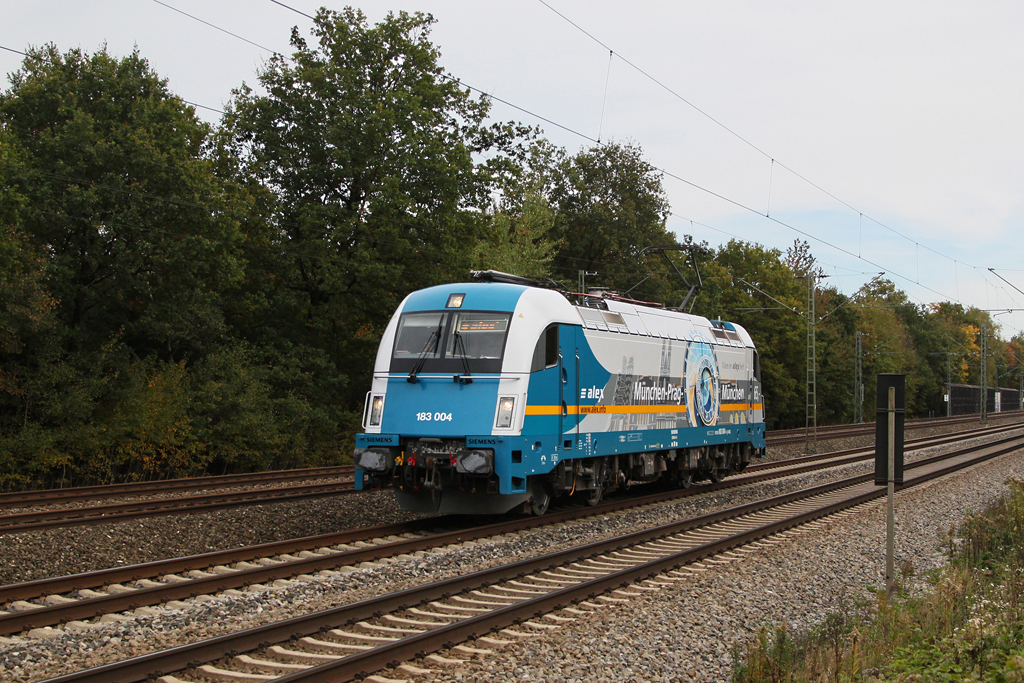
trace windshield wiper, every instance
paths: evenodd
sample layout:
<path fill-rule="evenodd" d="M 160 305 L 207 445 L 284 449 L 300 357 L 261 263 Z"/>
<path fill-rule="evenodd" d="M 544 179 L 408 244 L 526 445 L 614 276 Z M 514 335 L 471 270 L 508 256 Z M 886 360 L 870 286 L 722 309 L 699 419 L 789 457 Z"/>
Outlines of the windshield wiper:
<path fill-rule="evenodd" d="M 436 353 L 439 342 L 444 321 L 443 316 L 438 325 L 437 329 L 433 331 L 427 340 L 416 363 L 406 379 L 411 383 L 418 383 L 417 373 L 421 370 L 427 358 L 429 353 Z M 430 347 L 433 341 L 433 348 Z"/>
<path fill-rule="evenodd" d="M 468 361 L 468 357 L 462 337 L 458 330 L 454 330 L 455 343 L 453 345 L 453 353 L 457 353 L 462 360 L 463 370 L 462 375 L 457 374 L 453 375 L 453 381 L 463 384 L 473 383 L 470 373 L 471 374 Z"/>

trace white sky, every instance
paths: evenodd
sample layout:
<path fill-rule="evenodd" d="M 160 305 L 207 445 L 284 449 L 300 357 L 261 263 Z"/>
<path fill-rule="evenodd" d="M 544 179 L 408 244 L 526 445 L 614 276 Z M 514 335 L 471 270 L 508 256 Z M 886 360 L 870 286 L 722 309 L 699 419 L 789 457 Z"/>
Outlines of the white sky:
<path fill-rule="evenodd" d="M 447 71 L 465 82 L 589 137 L 639 143 L 653 164 L 730 202 L 667 176 L 664 182 L 674 212 L 668 227 L 716 245 L 734 236 L 784 250 L 796 238 L 809 240 L 815 256 L 841 290 L 849 294 L 881 270 L 918 303 L 952 300 L 984 309 L 1024 309 L 1024 266 L 1021 227 L 1024 222 L 1024 4 L 1017 2 L 951 2 L 944 0 L 779 1 L 635 0 L 629 3 L 594 0 L 545 0 L 604 44 L 604 48 L 537 0 L 496 1 L 480 0 L 367 0 L 358 5 L 374 23 L 391 10 L 424 11 L 438 19 L 431 35 Z M 135 46 L 182 99 L 220 109 L 240 82 L 255 84 L 255 73 L 270 53 L 173 11 L 153 0 L 36 0 L 4 4 L 0 45 L 20 50 L 47 42 L 94 51 L 103 43 L 120 57 Z M 307 36 L 310 20 L 266 0 L 161 0 L 167 4 L 273 50 L 287 53 L 290 28 L 297 25 Z M 496 102 L 492 116 L 541 126 L 552 142 L 575 151 L 590 142 Z M 998 315 L 1005 338 L 1024 329 L 1024 310 Z M 21 56 L 0 50 L 0 69 L 5 75 L 19 67 Z M 312 15 L 323 2 L 284 0 L 289 5 Z M 628 63 L 650 74 L 676 94 L 648 79 Z M 766 211 L 810 238 L 763 216 Z M 201 115 L 214 122 L 218 115 L 199 109 Z M 1013 287 L 987 269 L 995 268 Z"/>

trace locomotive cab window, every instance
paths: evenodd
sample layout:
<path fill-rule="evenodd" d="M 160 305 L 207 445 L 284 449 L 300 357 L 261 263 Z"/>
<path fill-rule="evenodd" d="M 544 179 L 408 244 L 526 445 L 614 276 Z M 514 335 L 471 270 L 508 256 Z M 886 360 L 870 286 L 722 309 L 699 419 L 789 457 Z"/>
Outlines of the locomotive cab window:
<path fill-rule="evenodd" d="M 424 355 L 428 358 L 438 358 L 441 347 L 441 338 L 443 334 L 448 313 L 427 312 L 407 314 L 402 316 L 396 336 L 394 358 L 418 358 Z"/>
<path fill-rule="evenodd" d="M 449 336 L 446 348 L 446 357 L 464 357 L 468 359 L 501 359 L 508 322 L 508 314 L 461 312 L 453 316 L 452 332 Z"/>
<path fill-rule="evenodd" d="M 531 366 L 531 372 L 536 372 L 557 365 L 558 361 L 558 329 L 557 325 L 551 325 L 542 333 L 535 348 Z"/>
<path fill-rule="evenodd" d="M 407 373 L 414 370 L 418 373 L 457 373 L 500 372 L 510 318 L 509 312 L 459 311 L 404 312 L 401 316 L 396 334 L 390 367 L 391 372 Z"/>

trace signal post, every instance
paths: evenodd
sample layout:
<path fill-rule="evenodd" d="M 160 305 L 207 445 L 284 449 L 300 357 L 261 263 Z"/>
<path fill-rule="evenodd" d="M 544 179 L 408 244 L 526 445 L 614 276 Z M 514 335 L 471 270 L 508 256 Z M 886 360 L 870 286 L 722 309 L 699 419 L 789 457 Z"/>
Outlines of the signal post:
<path fill-rule="evenodd" d="M 894 532 L 895 528 L 894 497 L 895 484 L 903 484 L 905 399 L 905 374 L 878 374 L 877 379 L 876 404 L 875 477 L 875 485 L 887 485 L 886 591 L 888 600 L 893 598 L 895 584 L 894 555 Z"/>

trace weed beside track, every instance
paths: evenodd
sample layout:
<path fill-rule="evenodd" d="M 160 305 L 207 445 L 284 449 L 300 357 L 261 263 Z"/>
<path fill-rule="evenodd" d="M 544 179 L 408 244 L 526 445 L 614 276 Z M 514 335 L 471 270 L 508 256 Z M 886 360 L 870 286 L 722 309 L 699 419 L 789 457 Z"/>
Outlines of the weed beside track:
<path fill-rule="evenodd" d="M 901 682 L 949 681 L 1024 682 L 1024 482 L 1013 481 L 1008 494 L 969 519 L 958 529 L 950 529 L 946 537 L 949 564 L 930 576 L 930 590 L 922 595 L 909 595 L 898 589 L 892 598 L 879 590 L 873 600 L 840 605 L 819 624 L 803 633 L 790 633 L 784 626 L 764 625 L 745 649 L 736 653 L 733 683 L 778 683 L 884 681 Z M 909 562 L 900 569 L 905 580 L 915 571 Z"/>

